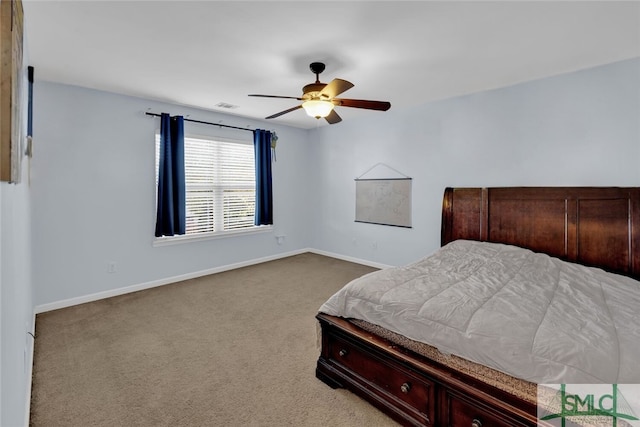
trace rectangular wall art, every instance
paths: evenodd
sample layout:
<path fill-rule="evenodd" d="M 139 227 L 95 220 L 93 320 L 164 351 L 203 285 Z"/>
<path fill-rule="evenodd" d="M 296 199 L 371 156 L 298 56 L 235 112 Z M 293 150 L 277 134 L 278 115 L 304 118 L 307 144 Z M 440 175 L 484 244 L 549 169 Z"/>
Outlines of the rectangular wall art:
<path fill-rule="evenodd" d="M 19 182 L 21 175 L 21 170 L 23 131 L 22 115 L 23 107 L 22 102 L 23 70 L 23 15 L 22 2 L 18 0 L 0 0 L 0 181 Z"/>
<path fill-rule="evenodd" d="M 356 179 L 356 210 L 355 221 L 368 223 L 411 228 L 412 227 L 411 216 L 411 178 L 393 178 L 391 179 Z"/>

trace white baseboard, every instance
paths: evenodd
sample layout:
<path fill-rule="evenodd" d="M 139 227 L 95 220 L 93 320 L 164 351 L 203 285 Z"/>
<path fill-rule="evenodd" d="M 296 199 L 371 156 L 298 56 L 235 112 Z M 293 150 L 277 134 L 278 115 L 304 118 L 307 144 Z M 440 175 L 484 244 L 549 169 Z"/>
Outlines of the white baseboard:
<path fill-rule="evenodd" d="M 161 279 L 139 284 L 115 289 L 82 296 L 44 304 L 36 306 L 34 310 L 36 314 L 50 311 L 117 296 L 160 286 L 186 280 L 235 269 L 266 262 L 295 255 L 310 251 L 303 249 L 246 261 L 180 275 Z"/>
<path fill-rule="evenodd" d="M 235 269 L 288 257 L 299 254 L 309 252 L 338 259 L 381 269 L 389 268 L 391 266 L 343 255 L 311 248 L 292 251 L 227 265 L 199 271 L 138 284 L 115 289 L 72 298 L 40 305 L 34 307 L 34 313 L 37 314 L 68 307 L 108 298 L 186 280 Z"/>
<path fill-rule="evenodd" d="M 369 266 L 380 269 L 384 269 L 392 267 L 391 265 L 383 264 L 370 261 L 353 257 L 348 256 L 321 250 L 309 248 L 307 251 L 317 254 L 334 258 L 339 259 L 350 262 Z"/>

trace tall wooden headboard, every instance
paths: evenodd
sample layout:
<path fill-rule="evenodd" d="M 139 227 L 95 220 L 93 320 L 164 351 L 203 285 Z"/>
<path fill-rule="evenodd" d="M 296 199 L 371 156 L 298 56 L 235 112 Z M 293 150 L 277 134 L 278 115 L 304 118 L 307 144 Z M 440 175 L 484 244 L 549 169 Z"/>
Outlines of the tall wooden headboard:
<path fill-rule="evenodd" d="M 502 188 L 445 188 L 443 204 L 441 245 L 459 239 L 478 240 L 516 245 L 547 254 L 569 261 L 602 268 L 614 272 L 640 278 L 640 187 L 506 187 Z"/>

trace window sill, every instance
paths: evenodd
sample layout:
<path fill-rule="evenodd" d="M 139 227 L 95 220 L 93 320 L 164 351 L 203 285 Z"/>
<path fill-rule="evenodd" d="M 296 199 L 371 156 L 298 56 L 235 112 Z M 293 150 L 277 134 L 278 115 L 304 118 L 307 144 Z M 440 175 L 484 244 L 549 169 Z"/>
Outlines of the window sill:
<path fill-rule="evenodd" d="M 273 225 L 265 225 L 261 226 L 255 226 L 251 228 L 218 232 L 192 234 L 164 237 L 159 237 L 155 238 L 152 244 L 154 247 L 186 243 L 232 237 L 263 233 L 273 231 L 274 229 Z"/>

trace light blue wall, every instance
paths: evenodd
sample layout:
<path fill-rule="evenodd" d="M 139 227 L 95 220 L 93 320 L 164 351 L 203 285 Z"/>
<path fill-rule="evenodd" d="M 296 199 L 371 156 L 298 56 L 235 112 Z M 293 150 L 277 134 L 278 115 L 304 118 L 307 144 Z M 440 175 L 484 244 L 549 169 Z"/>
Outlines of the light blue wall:
<path fill-rule="evenodd" d="M 309 231 L 300 215 L 306 208 L 301 201 L 306 193 L 304 183 L 308 167 L 307 135 L 305 131 L 255 121 L 83 88 L 38 81 L 35 86 L 35 134 L 40 136 L 34 149 L 33 170 L 34 298 L 37 305 L 80 297 L 210 269 L 305 248 L 309 241 Z M 155 134 L 160 120 L 143 114 L 149 108 L 154 112 L 189 115 L 193 119 L 244 127 L 248 124 L 277 131 L 279 139 L 273 171 L 275 230 L 267 233 L 157 247 L 153 247 L 155 216 Z M 252 132 L 185 123 L 186 134 L 225 136 L 252 140 Z M 108 273 L 106 265 L 111 262 L 116 262 L 116 273 Z M 275 235 L 286 235 L 282 245 L 277 244 Z"/>
<path fill-rule="evenodd" d="M 409 109 L 392 109 L 385 113 L 372 112 L 364 119 L 343 122 L 335 126 L 322 128 L 312 133 L 310 149 L 315 160 L 313 202 L 318 208 L 313 222 L 317 224 L 310 246 L 326 251 L 392 265 L 407 263 L 431 252 L 439 247 L 442 194 L 446 186 L 640 186 L 640 58 L 494 90 L 430 103 Z M 380 161 L 413 178 L 413 229 L 405 229 L 354 222 L 355 198 L 354 178 Z"/>
<path fill-rule="evenodd" d="M 37 143 L 33 163 L 34 304 L 38 305 L 89 295 L 309 247 L 376 263 L 395 265 L 410 262 L 439 247 L 442 190 L 447 186 L 579 185 L 640 186 L 640 60 L 636 59 L 496 90 L 424 104 L 412 109 L 392 109 L 385 113 L 373 112 L 367 117 L 307 131 L 246 119 L 65 85 L 37 81 L 35 94 Z M 274 179 L 276 230 L 272 233 L 162 247 L 152 247 L 154 215 L 154 134 L 159 122 L 142 114 L 147 110 L 191 114 L 192 118 L 275 129 L 280 137 Z M 355 178 L 380 161 L 413 178 L 413 229 L 354 223 Z M 186 131 L 201 134 L 226 132 L 208 126 L 192 127 Z M 117 262 L 117 273 L 107 274 L 107 262 Z M 285 244 L 278 246 L 274 235 L 286 235 Z M 241 131 L 226 131 L 227 136 L 238 137 Z"/>
<path fill-rule="evenodd" d="M 33 331 L 32 271 L 31 254 L 31 193 L 29 183 L 29 158 L 22 156 L 22 176 L 20 184 L 0 183 L 0 381 L 0 425 L 4 427 L 22 426 L 26 424 L 28 397 L 30 388 L 31 358 L 33 346 L 33 338 L 28 333 Z M 27 86 L 26 69 L 28 62 L 27 39 L 24 43 L 24 82 L 23 93 L 26 94 Z M 23 116 L 23 135 L 26 135 L 26 101 Z"/>
<path fill-rule="evenodd" d="M 24 182 L 19 184 L 0 183 L 0 319 L 1 328 L 0 377 L 1 383 L 0 426 L 23 426 L 29 382 L 31 355 L 34 340 L 27 334 L 33 330 L 33 311 L 31 278 L 30 213 L 30 194 L 28 184 Z"/>

